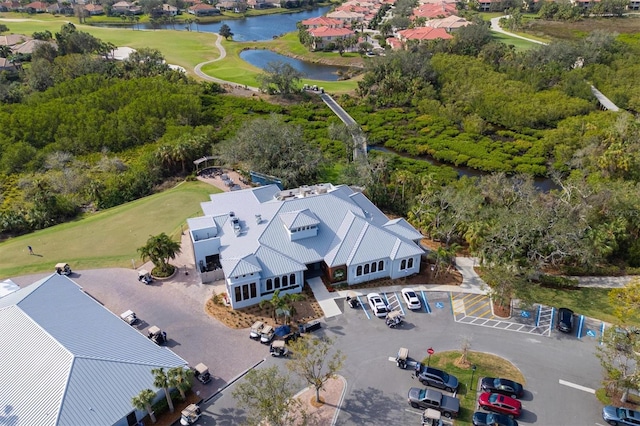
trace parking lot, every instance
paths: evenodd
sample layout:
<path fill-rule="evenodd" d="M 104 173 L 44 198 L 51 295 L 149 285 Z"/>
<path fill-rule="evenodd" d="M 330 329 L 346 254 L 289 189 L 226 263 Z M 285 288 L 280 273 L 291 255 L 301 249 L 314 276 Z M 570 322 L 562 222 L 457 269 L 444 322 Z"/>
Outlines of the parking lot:
<path fill-rule="evenodd" d="M 335 300 L 342 313 L 324 324 L 319 334 L 325 334 L 335 339 L 335 346 L 344 352 L 347 358 L 340 374 L 347 379 L 347 390 L 337 421 L 338 425 L 419 424 L 421 411 L 411 408 L 406 401 L 409 387 L 421 386 L 412 376 L 410 369 L 400 370 L 392 360 L 400 347 L 409 348 L 409 358 L 419 361 L 427 357 L 427 347 L 436 351 L 459 350 L 463 338 L 471 341 L 471 350 L 491 352 L 510 360 L 520 369 L 526 378 L 521 424 L 564 425 L 601 425 L 600 408 L 592 392 L 601 385 L 601 369 L 594 352 L 599 340 L 598 322 L 576 316 L 576 328 L 572 334 L 560 333 L 553 328 L 551 311 L 547 316 L 549 336 L 514 332 L 457 320 L 452 301 L 459 297 L 444 291 L 419 293 L 423 307 L 411 312 L 400 299 L 400 305 L 407 319 L 399 328 L 391 329 L 385 325 L 385 320 L 372 315 L 365 296 L 360 297 L 363 307 L 356 309 L 350 308 L 344 298 Z M 83 271 L 70 277 L 115 314 L 133 309 L 143 322 L 137 327 L 143 334 L 150 325 L 157 325 L 168 333 L 169 347 L 192 365 L 203 362 L 209 366 L 215 380 L 207 386 L 196 383 L 196 388 L 206 398 L 254 365 L 260 368 L 275 364 L 284 367 L 284 360 L 268 357 L 268 347 L 249 339 L 247 330 L 230 330 L 204 313 L 204 303 L 211 293 L 211 286 L 194 283 L 177 284 L 159 282 L 146 286 L 137 281 L 137 273 L 131 269 Z M 205 407 L 205 414 L 199 424 L 231 425 L 240 424 L 244 410 L 237 407 L 231 395 L 232 385 Z M 527 317 L 520 315 L 521 320 L 545 321 L 543 308 Z M 400 292 L 379 292 L 388 302 L 400 297 Z M 30 284 L 39 277 L 22 277 L 14 280 L 20 285 Z M 476 314 L 482 311 L 476 297 L 474 308 Z"/>

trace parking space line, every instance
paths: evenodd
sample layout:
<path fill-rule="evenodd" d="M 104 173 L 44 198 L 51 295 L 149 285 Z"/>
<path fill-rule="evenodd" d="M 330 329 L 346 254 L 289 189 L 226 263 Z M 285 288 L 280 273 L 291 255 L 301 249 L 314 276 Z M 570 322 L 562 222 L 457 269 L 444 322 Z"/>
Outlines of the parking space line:
<path fill-rule="evenodd" d="M 421 293 L 424 305 L 427 313 L 431 313 L 431 309 L 428 302 L 426 294 L 424 290 L 422 290 Z"/>
<path fill-rule="evenodd" d="M 464 297 L 464 301 L 465 307 L 471 308 L 479 304 L 483 306 L 486 302 L 486 299 L 485 301 L 486 296 L 484 295 L 469 294 Z"/>
<path fill-rule="evenodd" d="M 487 302 L 486 300 L 485 303 L 484 303 L 472 311 L 470 312 L 466 312 L 467 315 L 471 316 L 477 312 L 487 308 L 489 304 L 488 300 Z M 466 309 L 466 305 L 465 303 L 465 307 Z"/>
<path fill-rule="evenodd" d="M 582 331 L 584 323 L 584 315 L 580 315 L 580 319 L 577 334 L 577 338 L 580 339 L 582 338 Z"/>
<path fill-rule="evenodd" d="M 569 382 L 559 379 L 559 384 L 570 387 L 587 392 L 593 394 L 595 394 L 595 390 L 584 386 Z"/>
<path fill-rule="evenodd" d="M 360 296 L 358 296 L 358 301 L 359 301 L 361 306 L 362 306 L 364 312 L 368 319 L 370 320 L 371 318 L 368 313 L 365 304 L 360 300 Z"/>
<path fill-rule="evenodd" d="M 406 315 L 406 314 L 402 306 L 401 300 L 398 296 L 396 292 L 393 293 L 396 298 L 396 299 L 398 302 L 398 306 L 399 306 L 402 313 L 402 315 Z"/>

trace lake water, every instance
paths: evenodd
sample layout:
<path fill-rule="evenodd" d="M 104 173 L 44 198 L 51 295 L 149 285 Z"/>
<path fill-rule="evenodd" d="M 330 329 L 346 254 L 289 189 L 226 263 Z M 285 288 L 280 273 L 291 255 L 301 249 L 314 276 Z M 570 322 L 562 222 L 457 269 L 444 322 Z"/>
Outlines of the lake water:
<path fill-rule="evenodd" d="M 286 33 L 297 31 L 297 22 L 308 19 L 325 15 L 331 10 L 331 6 L 326 6 L 294 13 L 286 13 L 249 17 L 241 19 L 230 19 L 212 23 L 200 24 L 196 25 L 195 23 L 191 25 L 191 31 L 218 33 L 221 26 L 225 24 L 229 26 L 233 35 L 234 41 L 259 41 L 272 40 L 275 36 L 279 36 Z M 159 27 L 165 29 L 173 29 L 185 31 L 186 29 L 184 24 L 177 24 L 174 26 L 170 25 L 166 25 Z M 140 27 L 147 29 L 152 29 L 151 24 L 145 24 Z"/>
<path fill-rule="evenodd" d="M 344 67 L 338 67 L 307 62 L 281 55 L 277 53 L 267 50 L 246 50 L 240 53 L 240 58 L 253 65 L 264 70 L 270 62 L 281 62 L 289 64 L 295 69 L 303 74 L 305 78 L 324 81 L 337 81 L 339 77 L 338 70 L 348 70 Z"/>

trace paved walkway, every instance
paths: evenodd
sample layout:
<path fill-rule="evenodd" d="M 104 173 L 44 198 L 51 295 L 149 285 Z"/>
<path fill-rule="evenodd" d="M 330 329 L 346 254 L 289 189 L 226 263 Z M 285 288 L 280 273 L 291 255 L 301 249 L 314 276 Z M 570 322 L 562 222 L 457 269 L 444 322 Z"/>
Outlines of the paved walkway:
<path fill-rule="evenodd" d="M 314 294 L 314 296 L 318 302 L 324 313 L 325 319 L 328 319 L 342 314 L 342 312 L 335 302 L 336 293 L 332 294 L 329 292 L 320 277 L 317 277 L 306 280 L 310 286 Z"/>
<path fill-rule="evenodd" d="M 499 23 L 500 19 L 510 17 L 506 15 L 490 19 L 491 26 L 491 30 L 508 36 L 528 41 L 534 43 L 542 45 L 547 45 L 547 43 L 537 40 L 518 35 L 510 32 L 506 31 L 500 27 Z"/>

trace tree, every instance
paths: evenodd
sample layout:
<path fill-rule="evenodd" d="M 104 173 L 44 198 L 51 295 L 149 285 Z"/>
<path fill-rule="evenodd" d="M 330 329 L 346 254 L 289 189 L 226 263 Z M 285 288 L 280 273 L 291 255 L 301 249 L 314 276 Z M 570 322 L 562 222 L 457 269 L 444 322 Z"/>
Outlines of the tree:
<path fill-rule="evenodd" d="M 173 402 L 169 390 L 169 380 L 167 374 L 163 368 L 158 368 L 150 370 L 154 377 L 154 385 L 155 387 L 163 389 L 167 402 L 170 412 L 173 413 L 174 409 Z"/>
<path fill-rule="evenodd" d="M 162 276 L 167 276 L 173 273 L 175 267 L 169 264 L 168 261 L 174 259 L 180 251 L 180 243 L 173 241 L 169 236 L 164 233 L 155 236 L 151 236 L 147 241 L 145 246 L 138 248 L 138 252 L 144 260 L 151 260 L 155 267 L 153 272 Z"/>
<path fill-rule="evenodd" d="M 186 391 L 190 390 L 192 386 L 191 378 L 193 377 L 193 370 L 181 367 L 175 367 L 167 370 L 167 382 L 170 387 L 175 387 L 180 393 L 182 400 L 186 400 Z"/>
<path fill-rule="evenodd" d="M 279 61 L 274 62 L 269 62 L 264 69 L 264 72 L 256 77 L 260 84 L 261 90 L 268 93 L 279 93 L 283 95 L 288 95 L 298 90 L 299 83 L 304 74 L 297 70 L 292 65 Z"/>
<path fill-rule="evenodd" d="M 633 328 L 626 328 L 619 326 L 609 328 L 605 332 L 602 339 L 602 345 L 597 347 L 597 351 L 596 355 L 599 359 L 604 370 L 604 379 L 603 383 L 607 391 L 607 395 L 619 395 L 622 391 L 621 402 L 626 402 L 629 389 L 637 389 L 640 385 L 640 369 L 637 368 L 640 362 L 640 330 Z"/>
<path fill-rule="evenodd" d="M 274 366 L 266 369 L 253 369 L 249 371 L 242 382 L 236 385 L 232 394 L 241 407 L 251 407 L 247 411 L 248 415 L 247 424 L 251 426 L 256 426 L 267 424 L 273 426 L 304 425 L 307 417 L 299 400 L 293 397 L 294 384 L 290 381 L 289 376 L 282 375 L 278 367 Z"/>
<path fill-rule="evenodd" d="M 124 70 L 128 74 L 134 77 L 148 77 L 157 75 L 161 75 L 170 71 L 169 67 L 160 51 L 149 48 L 141 48 L 135 52 L 131 53 L 128 58 L 123 61 Z"/>
<path fill-rule="evenodd" d="M 219 32 L 220 36 L 221 36 L 228 40 L 228 39 L 234 35 L 230 28 L 227 24 L 224 24 L 220 27 Z"/>
<path fill-rule="evenodd" d="M 345 357 L 340 350 L 336 350 L 331 356 L 330 354 L 334 341 L 326 337 L 317 338 L 308 336 L 299 339 L 291 343 L 292 351 L 292 358 L 286 365 L 291 371 L 298 375 L 307 383 L 315 388 L 316 392 L 315 398 L 316 402 L 320 402 L 320 391 L 328 380 L 335 377 L 337 372 L 342 368 Z"/>
<path fill-rule="evenodd" d="M 0 24 L 0 34 L 5 33 L 3 32 L 8 32 L 9 30 L 9 28 L 4 24 Z"/>
<path fill-rule="evenodd" d="M 614 306 L 614 314 L 621 323 L 625 323 L 640 311 L 640 278 L 636 277 L 624 287 L 612 289 L 609 293 L 609 299 L 612 306 Z"/>
<path fill-rule="evenodd" d="M 265 119 L 259 118 L 244 124 L 234 137 L 228 140 L 221 146 L 220 155 L 230 164 L 242 163 L 246 168 L 282 179 L 284 187 L 293 187 L 314 182 L 317 178 L 319 166 L 322 156 L 315 145 L 304 140 L 301 126 L 286 123 L 282 117 L 274 114 Z"/>
<path fill-rule="evenodd" d="M 145 389 L 136 396 L 132 398 L 132 406 L 139 410 L 146 410 L 152 422 L 154 423 L 156 422 L 156 418 L 152 408 L 151 404 L 157 394 L 153 390 L 149 389 Z"/>

